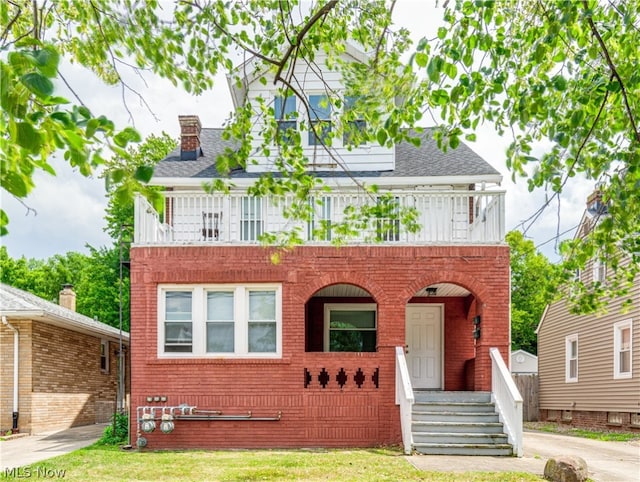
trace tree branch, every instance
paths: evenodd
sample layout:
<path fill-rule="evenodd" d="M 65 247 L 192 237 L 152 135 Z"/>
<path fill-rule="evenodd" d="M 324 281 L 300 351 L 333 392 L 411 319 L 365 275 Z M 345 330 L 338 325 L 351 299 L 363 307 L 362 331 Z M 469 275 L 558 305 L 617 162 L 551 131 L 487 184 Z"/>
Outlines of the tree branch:
<path fill-rule="evenodd" d="M 624 101 L 626 111 L 632 127 L 637 142 L 640 142 L 640 131 L 638 131 L 629 102 L 625 86 L 611 58 L 608 50 L 603 40 L 596 27 L 591 14 L 589 14 L 587 18 L 591 31 L 597 40 L 601 48 L 603 54 L 611 72 L 613 77 L 617 80 L 620 86 Z M 585 11 L 589 11 L 587 0 L 583 0 L 582 4 L 583 4 Z"/>
<path fill-rule="evenodd" d="M 331 0 L 315 13 L 303 27 L 294 40 L 289 46 L 283 57 L 277 65 L 280 65 L 274 79 L 274 83 L 280 78 L 283 68 L 295 49 L 297 49 L 301 43 L 304 37 L 311 28 L 319 19 L 327 14 L 332 9 L 333 9 L 338 2 L 338 0 Z"/>

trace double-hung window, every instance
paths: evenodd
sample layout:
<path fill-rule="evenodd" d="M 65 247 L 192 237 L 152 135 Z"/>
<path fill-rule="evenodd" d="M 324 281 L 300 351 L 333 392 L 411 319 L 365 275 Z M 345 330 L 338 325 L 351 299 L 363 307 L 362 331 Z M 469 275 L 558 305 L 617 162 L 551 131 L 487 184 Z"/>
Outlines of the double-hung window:
<path fill-rule="evenodd" d="M 276 96 L 274 103 L 274 114 L 277 125 L 277 136 L 286 143 L 291 144 L 293 141 L 293 137 L 297 131 L 297 117 L 296 100 L 295 96 L 281 97 L 283 96 Z"/>
<path fill-rule="evenodd" d="M 319 145 L 326 143 L 331 131 L 331 106 L 327 95 L 310 95 L 308 100 L 310 110 L 309 114 L 311 119 L 308 142 L 310 146 Z"/>
<path fill-rule="evenodd" d="M 597 282 L 604 283 L 606 276 L 606 265 L 603 261 L 598 258 L 593 258 L 593 282 Z"/>
<path fill-rule="evenodd" d="M 331 241 L 331 211 L 332 199 L 326 196 L 318 197 L 311 196 L 309 199 L 310 211 L 310 219 L 307 225 L 307 240 L 324 241 Z"/>
<path fill-rule="evenodd" d="M 159 287 L 159 321 L 158 352 L 160 356 L 173 357 L 281 357 L 281 321 L 282 317 L 281 298 L 281 286 L 276 284 L 221 284 L 219 285 L 196 285 L 187 287 L 166 285 Z"/>
<path fill-rule="evenodd" d="M 356 147 L 365 143 L 366 121 L 361 118 L 356 112 L 355 107 L 359 97 L 355 96 L 345 96 L 344 101 L 344 108 L 346 120 L 343 131 L 343 145 L 346 147 Z"/>
<path fill-rule="evenodd" d="M 100 349 L 100 368 L 103 373 L 109 373 L 109 340 L 101 340 Z"/>
<path fill-rule="evenodd" d="M 206 291 L 206 352 L 229 353 L 233 353 L 235 349 L 234 300 L 234 291 Z"/>
<path fill-rule="evenodd" d="M 632 355 L 632 320 L 628 319 L 614 324 L 614 379 L 627 378 L 631 378 L 632 374 Z"/>
<path fill-rule="evenodd" d="M 574 334 L 566 337 L 565 340 L 565 382 L 569 383 L 578 381 L 578 334 Z"/>
<path fill-rule="evenodd" d="M 172 352 L 189 353 L 193 351 L 192 334 L 192 291 L 176 291 L 166 291 L 164 302 L 164 351 L 168 353 Z"/>
<path fill-rule="evenodd" d="M 330 352 L 375 352 L 377 343 L 377 313 L 375 304 L 325 304 L 325 323 L 324 350 Z"/>

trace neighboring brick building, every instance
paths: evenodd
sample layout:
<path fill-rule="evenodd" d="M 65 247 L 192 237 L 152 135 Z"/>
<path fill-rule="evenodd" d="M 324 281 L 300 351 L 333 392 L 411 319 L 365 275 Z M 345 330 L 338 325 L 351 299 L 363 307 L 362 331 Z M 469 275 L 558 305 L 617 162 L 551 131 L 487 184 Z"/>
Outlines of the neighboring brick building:
<path fill-rule="evenodd" d="M 413 234 L 395 221 L 372 220 L 360 229 L 351 246 L 332 247 L 333 230 L 352 205 L 376 204 L 381 199 L 356 187 L 304 130 L 303 149 L 318 176 L 332 186 L 334 191 L 312 193 L 313 212 L 308 222 L 293 224 L 281 213 L 288 200 L 248 196 L 245 189 L 272 167 L 273 159 L 258 157 L 244 169 L 233 170 L 228 178 L 236 187 L 229 193 L 204 194 L 202 182 L 223 177 L 216 169 L 216 158 L 230 145 L 219 129 L 201 128 L 198 116 L 180 116 L 181 146 L 156 166 L 152 184 L 164 186 L 165 210 L 159 214 L 142 198 L 137 199 L 135 237 L 131 252 L 132 401 L 131 439 L 153 448 L 368 446 L 405 442 L 398 406 L 396 366 L 406 359 L 412 388 L 441 392 L 492 391 L 492 346 L 509 360 L 509 250 L 504 241 L 504 192 L 494 189 L 502 180 L 498 172 L 465 145 L 442 153 L 429 133 L 422 134 L 419 148 L 409 141 L 392 147 L 370 143 L 349 147 L 347 137 L 337 139 L 331 147 L 361 184 L 379 185 L 379 197 L 388 192 L 398 207 L 414 207 L 421 229 Z M 231 83 L 235 103 L 270 98 L 279 127 L 305 129 L 302 121 L 282 117 L 304 107 L 292 97 L 282 99 L 269 81 L 261 83 L 250 62 L 242 67 L 248 83 Z M 273 249 L 260 246 L 260 234 L 290 229 L 296 224 L 305 244 L 283 253 L 278 263 L 272 262 Z M 309 87 L 308 104 L 327 111 L 325 95 Z M 317 74 L 298 64 L 297 77 L 313 85 Z M 251 134 L 259 146 L 262 126 L 257 118 Z M 325 77 L 337 93 L 342 87 L 333 72 Z M 362 54 L 348 50 L 344 57 L 362 58 Z"/>
<path fill-rule="evenodd" d="M 75 293 L 67 286 L 60 294 L 60 306 L 18 289 L 2 284 L 0 288 L 0 385 L 0 431 L 16 430 L 16 412 L 18 432 L 33 434 L 88 424 L 108 422 L 115 411 L 117 396 L 123 409 L 127 401 L 128 388 L 118 391 L 118 355 L 120 344 L 120 330 L 75 312 Z M 129 334 L 122 333 L 124 352 L 128 357 Z M 15 384 L 16 339 L 17 338 L 18 380 Z"/>

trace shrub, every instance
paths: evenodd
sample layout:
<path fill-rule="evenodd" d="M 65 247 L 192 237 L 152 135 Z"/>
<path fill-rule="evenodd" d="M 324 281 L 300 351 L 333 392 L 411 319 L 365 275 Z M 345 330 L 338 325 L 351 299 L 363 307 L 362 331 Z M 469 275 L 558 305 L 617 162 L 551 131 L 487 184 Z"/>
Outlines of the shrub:
<path fill-rule="evenodd" d="M 121 413 L 115 413 L 111 422 L 105 429 L 102 436 L 97 443 L 101 445 L 119 445 L 128 442 L 128 418 L 127 414 Z"/>

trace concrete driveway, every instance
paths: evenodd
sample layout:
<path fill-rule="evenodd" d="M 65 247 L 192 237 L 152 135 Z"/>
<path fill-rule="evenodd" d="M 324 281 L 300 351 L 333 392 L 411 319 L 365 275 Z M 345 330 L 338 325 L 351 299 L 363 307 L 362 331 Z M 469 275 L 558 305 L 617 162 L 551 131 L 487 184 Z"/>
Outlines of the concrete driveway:
<path fill-rule="evenodd" d="M 106 424 L 97 424 L 68 429 L 56 432 L 12 438 L 0 442 L 0 473 L 5 473 L 6 470 L 18 467 L 31 466 L 39 462 L 52 457 L 65 454 L 93 444 L 102 436 Z"/>
<path fill-rule="evenodd" d="M 520 458 L 510 457 L 461 456 L 421 455 L 407 457 L 408 461 L 421 470 L 449 472 L 484 471 L 490 472 L 511 471 L 526 472 L 543 477 L 546 461 L 553 456 L 564 455 L 580 456 L 586 461 L 590 479 L 597 482 L 627 482 L 640 481 L 640 442 L 605 442 L 571 436 L 549 433 L 524 431 L 524 456 Z"/>

